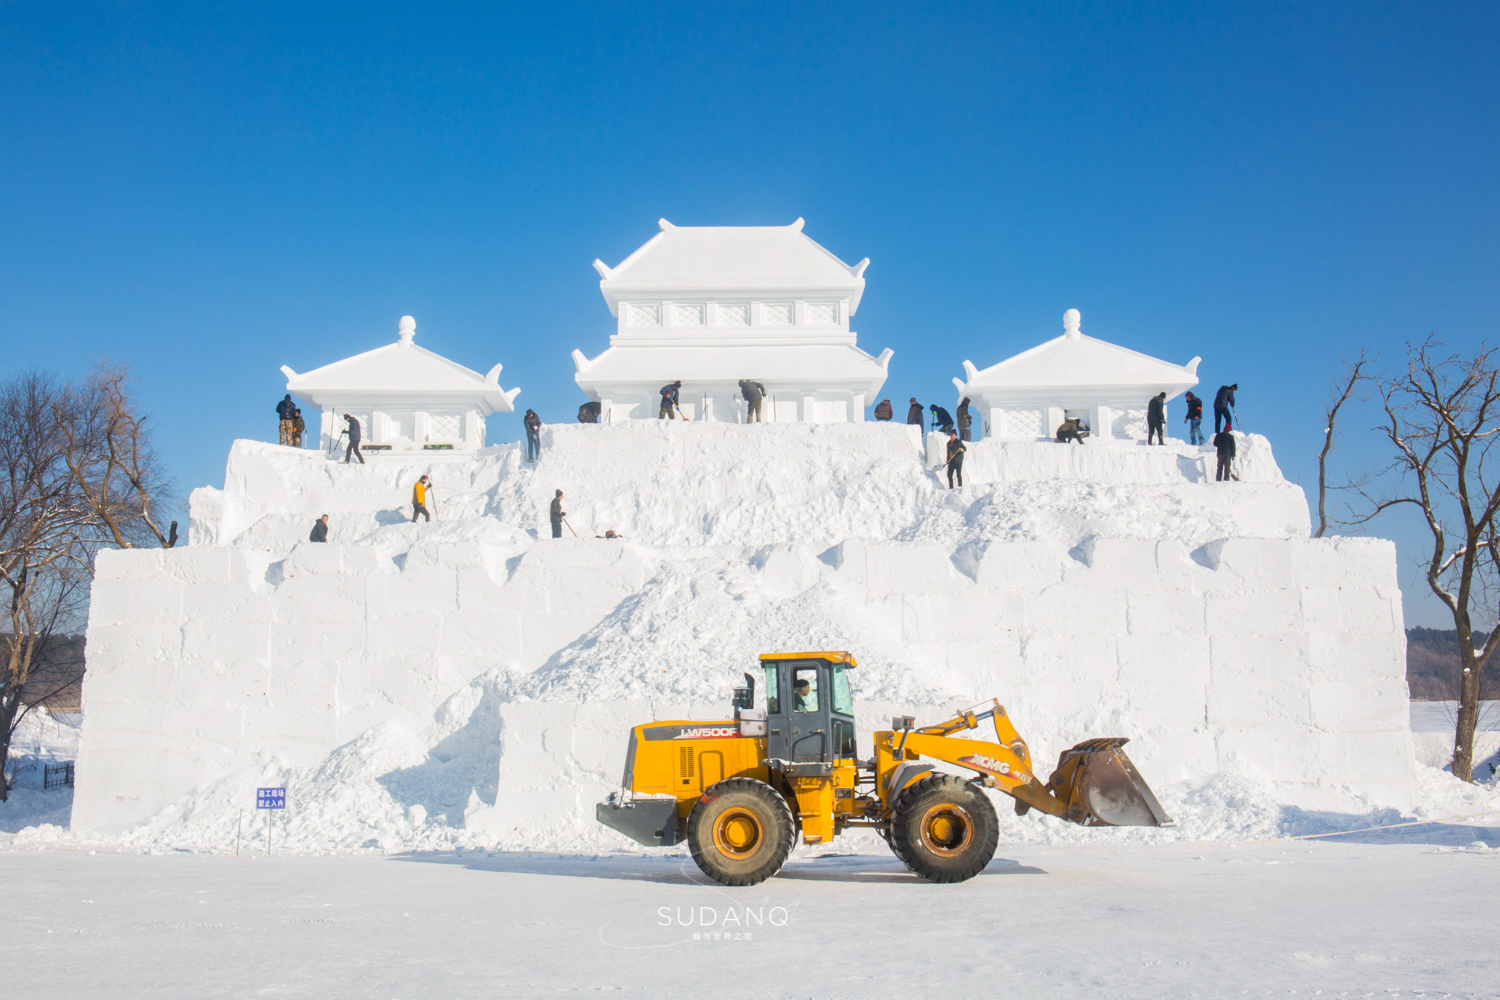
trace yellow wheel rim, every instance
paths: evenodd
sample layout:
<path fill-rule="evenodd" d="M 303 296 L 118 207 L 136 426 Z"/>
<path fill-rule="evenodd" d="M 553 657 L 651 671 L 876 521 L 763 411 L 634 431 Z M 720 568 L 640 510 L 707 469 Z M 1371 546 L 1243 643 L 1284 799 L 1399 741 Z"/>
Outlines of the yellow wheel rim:
<path fill-rule="evenodd" d="M 921 818 L 919 826 L 921 839 L 925 848 L 937 856 L 948 858 L 962 855 L 974 838 L 974 825 L 969 814 L 963 807 L 953 803 L 940 803 L 928 808 Z"/>
<path fill-rule="evenodd" d="M 713 838 L 715 846 L 720 853 L 733 860 L 743 860 L 753 855 L 765 837 L 759 816 L 753 811 L 742 807 L 733 807 L 726 810 L 714 821 Z"/>

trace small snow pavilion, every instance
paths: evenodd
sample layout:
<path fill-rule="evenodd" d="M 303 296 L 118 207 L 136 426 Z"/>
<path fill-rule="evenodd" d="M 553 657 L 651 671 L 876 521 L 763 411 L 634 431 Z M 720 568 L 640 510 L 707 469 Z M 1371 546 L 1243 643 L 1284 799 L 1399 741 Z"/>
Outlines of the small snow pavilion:
<path fill-rule="evenodd" d="M 745 410 L 737 385 L 742 378 L 758 381 L 768 389 L 761 416 L 764 421 L 859 422 L 885 382 L 891 349 L 874 358 L 858 347 L 849 322 L 859 306 L 868 259 L 849 266 L 805 235 L 801 218 L 785 227 L 678 227 L 662 219 L 659 233 L 613 269 L 596 259 L 602 294 L 618 325 L 607 350 L 591 360 L 575 349 L 576 382 L 590 399 L 601 403 L 602 422 L 657 416 L 661 386 L 679 379 L 682 410 L 689 419 L 728 422 L 743 421 Z"/>
<path fill-rule="evenodd" d="M 300 374 L 283 365 L 288 392 L 321 409 L 320 448 L 327 451 L 343 428 L 342 415 L 347 412 L 359 419 L 364 433 L 364 450 L 372 454 L 447 451 L 474 451 L 485 446 L 485 417 L 493 413 L 510 413 L 519 388 L 506 391 L 499 387 L 500 363 L 483 375 L 414 344 L 415 320 L 408 315 L 400 319 L 397 342 Z"/>
<path fill-rule="evenodd" d="M 1164 390 L 1170 400 L 1198 384 L 1198 356 L 1182 367 L 1080 333 L 1080 311 L 1071 308 L 1064 313 L 1065 334 L 980 371 L 967 359 L 963 361 L 967 379 L 953 379 L 960 398 L 971 398 L 971 412 L 982 421 L 983 437 L 1007 440 L 1051 439 L 1065 418 L 1082 417 L 1090 429 L 1092 442 L 1144 442 L 1146 434 L 1145 416 L 1148 400 Z"/>

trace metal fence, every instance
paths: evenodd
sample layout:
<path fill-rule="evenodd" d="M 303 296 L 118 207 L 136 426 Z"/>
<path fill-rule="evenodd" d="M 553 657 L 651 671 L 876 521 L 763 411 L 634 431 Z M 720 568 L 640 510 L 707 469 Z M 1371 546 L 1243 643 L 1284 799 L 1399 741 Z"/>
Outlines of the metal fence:
<path fill-rule="evenodd" d="M 44 770 L 44 790 L 51 790 L 66 787 L 74 787 L 74 762 L 70 761 L 58 765 L 46 764 Z"/>

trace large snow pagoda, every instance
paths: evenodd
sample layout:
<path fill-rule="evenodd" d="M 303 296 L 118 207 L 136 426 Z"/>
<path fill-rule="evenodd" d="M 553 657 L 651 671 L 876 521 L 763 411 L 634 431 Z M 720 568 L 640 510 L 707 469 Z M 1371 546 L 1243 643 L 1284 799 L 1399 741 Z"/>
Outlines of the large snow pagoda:
<path fill-rule="evenodd" d="M 500 363 L 483 375 L 414 344 L 415 320 L 407 315 L 399 321 L 397 342 L 300 374 L 283 365 L 288 392 L 321 409 L 320 448 L 327 451 L 344 426 L 341 415 L 348 413 L 359 419 L 364 434 L 363 450 L 368 454 L 477 450 L 485 446 L 485 418 L 492 413 L 510 413 L 519 388 L 506 391 L 499 386 Z"/>
<path fill-rule="evenodd" d="M 874 358 L 858 347 L 849 322 L 860 304 L 868 258 L 850 266 L 805 235 L 801 218 L 786 227 L 679 227 L 660 219 L 660 232 L 613 269 L 596 259 L 602 294 L 618 325 L 607 350 L 591 360 L 575 349 L 576 382 L 601 408 L 601 422 L 657 416 L 662 385 L 681 380 L 680 401 L 684 415 L 693 420 L 736 422 L 745 419 L 738 384 L 743 378 L 761 382 L 768 392 L 761 414 L 769 422 L 860 422 L 885 382 L 891 349 Z"/>
<path fill-rule="evenodd" d="M 1199 383 L 1196 370 L 1201 358 L 1195 357 L 1186 365 L 1177 365 L 1080 333 L 1080 311 L 1071 308 L 1064 313 L 1064 334 L 980 371 L 967 359 L 963 363 L 967 379 L 953 379 L 960 398 L 971 398 L 971 412 L 982 418 L 983 436 L 1004 440 L 1051 439 L 1065 418 L 1081 417 L 1090 429 L 1091 442 L 1142 442 L 1146 436 L 1145 413 L 1150 398 L 1165 390 L 1169 401 Z"/>

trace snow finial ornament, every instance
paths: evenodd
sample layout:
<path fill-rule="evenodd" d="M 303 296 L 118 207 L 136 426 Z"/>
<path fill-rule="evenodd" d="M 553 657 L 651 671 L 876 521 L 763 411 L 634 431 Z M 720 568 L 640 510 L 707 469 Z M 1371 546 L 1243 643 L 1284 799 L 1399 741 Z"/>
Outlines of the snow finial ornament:
<path fill-rule="evenodd" d="M 398 328 L 399 342 L 402 346 L 409 346 L 413 341 L 416 325 L 413 316 L 404 316 L 400 319 Z"/>
<path fill-rule="evenodd" d="M 1080 331 L 1081 315 L 1078 309 L 1071 308 L 1066 310 L 1063 317 L 1065 330 L 1065 337 L 1069 339 L 1078 339 L 1081 335 Z"/>

